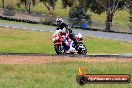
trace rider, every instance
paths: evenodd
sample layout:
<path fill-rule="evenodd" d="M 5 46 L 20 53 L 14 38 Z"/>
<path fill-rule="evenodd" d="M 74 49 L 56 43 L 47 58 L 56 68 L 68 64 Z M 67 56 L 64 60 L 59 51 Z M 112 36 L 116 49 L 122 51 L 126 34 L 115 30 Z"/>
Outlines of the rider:
<path fill-rule="evenodd" d="M 62 42 L 66 51 L 67 50 L 69 49 L 68 46 L 69 44 L 67 43 L 69 43 L 67 39 L 69 39 L 69 36 L 68 25 L 67 26 L 65 22 L 64 24 L 63 18 L 58 17 L 56 20 L 58 26 L 56 30 L 55 35 L 60 36 L 58 37 L 63 37 L 65 39 L 61 40 L 64 42 Z"/>
<path fill-rule="evenodd" d="M 59 16 L 56 20 L 58 27 L 56 30 L 57 31 L 60 33 L 60 36 L 65 35 L 67 37 L 64 39 L 64 43 L 68 46 L 67 51 L 69 49 L 70 41 L 70 39 L 74 41 L 76 46 L 77 44 L 77 40 L 75 35 L 70 28 L 65 22 L 64 24 L 63 18 L 59 18 Z"/>
<path fill-rule="evenodd" d="M 59 16 L 56 20 L 58 27 L 56 30 L 60 30 L 61 33 L 64 34 L 68 33 L 68 24 L 67 26 L 65 22 L 64 24 L 63 18 L 59 18 Z"/>

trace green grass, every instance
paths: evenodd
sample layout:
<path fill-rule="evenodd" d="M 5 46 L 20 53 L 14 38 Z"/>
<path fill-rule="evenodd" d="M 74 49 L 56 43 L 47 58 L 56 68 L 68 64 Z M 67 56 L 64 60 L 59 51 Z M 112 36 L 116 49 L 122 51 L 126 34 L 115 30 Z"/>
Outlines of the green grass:
<path fill-rule="evenodd" d="M 132 43 L 128 42 L 114 41 L 115 40 L 105 39 L 101 39 L 93 37 L 85 37 L 83 43 L 84 41 L 84 45 L 85 43 L 88 48 L 89 48 L 89 52 L 92 53 L 128 53 L 132 52 L 132 48 L 130 48 Z"/>
<path fill-rule="evenodd" d="M 8 52 L 31 53 L 55 53 L 52 41 L 51 42 L 52 33 L 47 32 L 43 32 L 30 30 L 17 29 L 5 28 L 2 27 L 0 30 L 0 52 Z M 89 53 L 128 53 L 132 52 L 132 46 L 131 48 L 132 42 L 118 41 L 107 39 L 103 39 L 92 37 L 84 37 L 84 41 L 83 41 L 87 48 Z"/>
<path fill-rule="evenodd" d="M 22 22 L 11 21 L 5 20 L 1 20 L 0 18 L 0 23 L 5 23 L 18 24 L 26 25 L 33 26 L 45 26 L 54 27 L 50 25 L 37 24 L 28 23 Z"/>
<path fill-rule="evenodd" d="M 0 52 L 28 52 L 26 53 L 30 52 L 37 53 L 37 52 L 42 53 L 51 53 L 55 52 L 53 50 L 53 45 L 51 41 L 51 33 L 44 32 L 34 31 L 28 30 L 24 30 L 10 29 L 12 30 L 8 29 L 10 30 L 6 29 L 8 30 L 4 29 L 6 30 L 0 30 Z"/>
<path fill-rule="evenodd" d="M 18 65 L 0 64 L 0 88 L 130 88 L 132 87 L 132 83 L 128 84 L 87 84 L 83 86 L 79 86 L 76 82 L 76 75 L 78 74 L 78 70 L 79 66 L 87 67 L 86 68 L 86 73 L 91 74 L 128 74 L 132 75 L 132 63 L 130 62 L 125 63 L 119 62 L 121 63 L 117 62 L 96 63 L 78 62 L 74 61 L 72 62 L 55 63 L 41 64 L 36 64 Z"/>

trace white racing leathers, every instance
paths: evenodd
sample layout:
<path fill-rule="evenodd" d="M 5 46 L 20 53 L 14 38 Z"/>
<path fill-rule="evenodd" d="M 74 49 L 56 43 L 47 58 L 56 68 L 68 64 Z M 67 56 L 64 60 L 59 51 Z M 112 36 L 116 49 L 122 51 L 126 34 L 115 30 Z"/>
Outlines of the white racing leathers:
<path fill-rule="evenodd" d="M 73 46 L 73 41 L 69 42 L 70 44 L 69 43 L 69 48 L 67 52 L 68 53 L 77 52 L 75 48 Z"/>

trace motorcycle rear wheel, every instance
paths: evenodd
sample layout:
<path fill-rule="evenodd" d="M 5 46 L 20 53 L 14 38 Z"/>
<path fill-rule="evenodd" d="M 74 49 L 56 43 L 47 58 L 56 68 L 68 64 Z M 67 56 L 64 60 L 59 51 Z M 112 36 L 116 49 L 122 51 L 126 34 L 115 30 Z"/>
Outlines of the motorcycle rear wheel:
<path fill-rule="evenodd" d="M 83 49 L 81 47 L 78 51 L 78 54 L 81 54 L 86 55 L 87 54 L 87 50 L 84 44 L 82 43 L 79 44 L 83 44 L 83 46 L 85 50 L 81 50 Z"/>

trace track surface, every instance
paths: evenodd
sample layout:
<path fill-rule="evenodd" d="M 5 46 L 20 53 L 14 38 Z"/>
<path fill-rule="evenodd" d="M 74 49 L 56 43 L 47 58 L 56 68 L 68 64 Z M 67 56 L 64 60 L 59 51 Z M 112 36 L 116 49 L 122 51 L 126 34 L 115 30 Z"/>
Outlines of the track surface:
<path fill-rule="evenodd" d="M 125 41 L 132 42 L 132 34 L 127 34 L 113 33 L 103 32 L 93 31 L 83 30 L 77 29 L 73 31 L 76 33 L 81 33 L 83 35 L 88 36 L 92 36 L 102 38 L 106 38 L 110 39 L 119 40 Z M 27 29 L 36 30 L 45 31 L 54 32 L 56 28 L 57 27 L 49 26 L 51 27 L 47 26 L 35 26 L 22 24 L 18 24 L 4 23 L 0 23 L 0 26 L 10 27 L 17 28 Z"/>
<path fill-rule="evenodd" d="M 98 62 L 132 62 L 132 58 L 126 58 L 120 57 L 122 58 L 116 57 L 75 57 L 59 56 L 27 56 L 11 55 L 0 55 L 0 64 L 42 64 L 47 63 L 58 62 L 73 61 L 81 61 L 90 63 L 95 62 L 93 63 Z"/>
<path fill-rule="evenodd" d="M 73 61 L 84 61 L 89 63 L 90 61 L 90 63 L 93 62 L 132 62 L 132 55 L 131 53 L 127 54 L 117 54 L 105 55 L 97 54 L 91 55 L 93 54 L 89 55 L 68 55 L 70 54 L 64 55 L 49 54 L 35 53 L 37 54 L 33 53 L 0 53 L 0 64 L 40 64 L 47 63 L 58 62 Z"/>
<path fill-rule="evenodd" d="M 51 54 L 37 53 L 0 53 L 0 55 L 4 55 L 2 56 L 6 55 L 10 55 L 23 56 L 59 56 L 57 57 L 61 56 L 72 57 L 112 57 L 125 58 L 132 58 L 132 53 L 118 54 L 91 54 L 85 55 L 71 54 L 65 54 L 59 55 L 55 54 Z"/>

